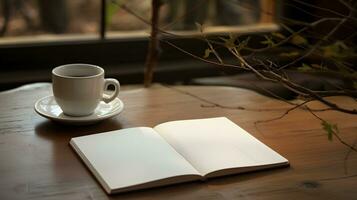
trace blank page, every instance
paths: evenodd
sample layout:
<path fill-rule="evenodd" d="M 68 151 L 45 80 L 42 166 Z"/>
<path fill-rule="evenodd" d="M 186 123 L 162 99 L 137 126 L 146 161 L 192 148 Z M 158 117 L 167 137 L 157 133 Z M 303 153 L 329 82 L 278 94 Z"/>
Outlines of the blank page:
<path fill-rule="evenodd" d="M 131 187 L 138 185 L 171 177 L 186 175 L 199 174 L 183 157 L 179 154 L 157 133 L 151 128 L 132 128 L 85 136 L 72 138 L 71 144 L 89 168 L 94 174 L 109 194 L 114 190 L 118 190 Z M 145 186 L 140 186 L 140 188 L 145 188 Z"/>
<path fill-rule="evenodd" d="M 288 164 L 287 160 L 252 136 L 247 132 L 225 117 L 218 118 L 214 118 L 176 121 L 164 123 L 159 125 L 154 128 L 170 144 L 203 175 L 206 175 L 213 172 L 225 169 L 255 167 L 267 165 Z"/>

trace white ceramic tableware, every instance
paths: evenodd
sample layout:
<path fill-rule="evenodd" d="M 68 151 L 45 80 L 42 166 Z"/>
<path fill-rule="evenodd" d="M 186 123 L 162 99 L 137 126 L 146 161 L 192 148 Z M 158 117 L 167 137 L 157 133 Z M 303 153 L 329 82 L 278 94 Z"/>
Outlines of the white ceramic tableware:
<path fill-rule="evenodd" d="M 120 87 L 120 83 L 115 79 L 110 78 L 106 79 L 104 77 L 104 70 L 99 66 L 87 64 L 68 64 L 59 66 L 53 69 L 52 72 L 53 94 L 57 103 L 66 115 L 78 117 L 91 115 L 97 107 L 101 101 L 108 103 L 116 99 L 119 93 Z M 114 91 L 111 95 L 107 95 L 107 88 L 110 84 L 114 86 Z"/>
<path fill-rule="evenodd" d="M 91 115 L 79 117 L 76 117 L 65 115 L 55 100 L 54 96 L 51 95 L 40 99 L 35 103 L 35 111 L 42 116 L 51 120 L 62 123 L 73 125 L 85 125 L 97 123 L 101 121 L 112 117 L 117 115 L 123 111 L 124 105 L 122 101 L 118 97 L 109 103 L 100 102 L 96 109 Z"/>

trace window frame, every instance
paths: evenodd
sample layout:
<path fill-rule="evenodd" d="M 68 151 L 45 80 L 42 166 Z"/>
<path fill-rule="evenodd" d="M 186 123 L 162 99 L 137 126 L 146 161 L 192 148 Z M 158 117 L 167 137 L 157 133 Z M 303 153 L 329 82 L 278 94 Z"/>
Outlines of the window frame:
<path fill-rule="evenodd" d="M 31 76 L 30 72 L 34 69 L 51 69 L 56 66 L 68 63 L 92 63 L 104 66 L 115 66 L 119 68 L 125 68 L 126 64 L 137 63 L 138 68 L 135 70 L 143 73 L 149 39 L 148 35 L 138 35 L 127 38 L 111 36 L 107 34 L 105 21 L 107 0 L 101 0 L 101 6 L 100 29 L 98 37 L 74 40 L 70 38 L 69 39 L 53 41 L 44 41 L 4 44 L 0 45 L 0 65 L 3 72 L 15 70 L 21 70 L 27 72 L 26 76 Z M 193 37 L 172 38 L 167 37 L 166 39 L 173 43 L 177 44 L 194 54 L 198 55 L 202 55 L 202 51 L 206 46 L 205 42 L 193 38 Z M 193 59 L 188 56 L 166 44 L 161 43 L 161 50 L 160 61 L 181 60 L 188 60 Z M 269 28 L 258 30 L 254 30 L 255 34 L 259 34 L 280 29 L 274 21 L 274 17 L 270 14 L 262 14 L 260 22 Z M 275 0 L 260 0 L 260 3 L 265 2 L 264 13 L 275 13 L 277 4 Z M 223 35 L 228 32 L 217 31 L 207 32 L 208 35 Z M 242 29 L 232 30 L 243 34 Z M 248 31 L 244 33 L 250 33 L 253 31 Z M 175 73 L 174 69 L 171 73 Z M 192 32 L 187 34 L 192 35 Z"/>

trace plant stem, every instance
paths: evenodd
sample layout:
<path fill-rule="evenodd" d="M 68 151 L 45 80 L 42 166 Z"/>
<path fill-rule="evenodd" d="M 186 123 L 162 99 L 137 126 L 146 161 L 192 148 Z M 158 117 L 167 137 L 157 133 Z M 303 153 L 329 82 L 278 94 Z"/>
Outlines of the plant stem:
<path fill-rule="evenodd" d="M 151 33 L 147 56 L 146 61 L 145 67 L 144 82 L 145 87 L 149 87 L 151 85 L 153 78 L 153 73 L 158 61 L 159 55 L 159 50 L 158 29 L 158 24 L 159 14 L 160 0 L 152 0 L 152 8 L 151 29 Z"/>

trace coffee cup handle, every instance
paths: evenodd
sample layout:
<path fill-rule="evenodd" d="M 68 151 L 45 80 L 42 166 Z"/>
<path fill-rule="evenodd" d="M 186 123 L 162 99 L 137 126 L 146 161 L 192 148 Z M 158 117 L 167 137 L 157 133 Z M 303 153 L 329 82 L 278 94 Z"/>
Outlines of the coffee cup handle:
<path fill-rule="evenodd" d="M 115 99 L 118 95 L 120 90 L 120 84 L 118 80 L 111 78 L 107 78 L 109 79 L 105 79 L 104 87 L 104 91 L 107 91 L 107 89 L 109 85 L 113 85 L 114 86 L 114 90 L 113 94 L 109 95 L 108 95 L 104 93 L 103 96 L 103 101 L 106 103 L 108 103 Z"/>

